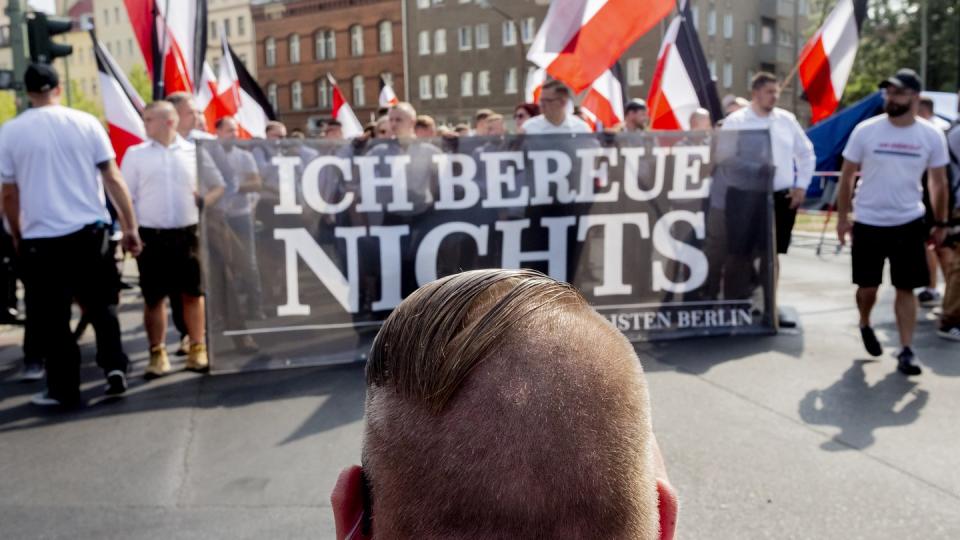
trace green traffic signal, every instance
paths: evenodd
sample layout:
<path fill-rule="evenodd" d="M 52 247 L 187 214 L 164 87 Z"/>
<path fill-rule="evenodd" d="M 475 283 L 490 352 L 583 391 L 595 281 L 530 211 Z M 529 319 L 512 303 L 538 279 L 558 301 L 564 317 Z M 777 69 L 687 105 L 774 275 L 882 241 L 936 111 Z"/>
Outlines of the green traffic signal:
<path fill-rule="evenodd" d="M 30 57 L 33 62 L 50 64 L 56 58 L 68 56 L 74 51 L 71 45 L 57 43 L 52 40 L 53 36 L 71 31 L 73 24 L 71 19 L 63 17 L 48 17 L 45 13 L 39 12 L 27 14 L 27 26 Z"/>

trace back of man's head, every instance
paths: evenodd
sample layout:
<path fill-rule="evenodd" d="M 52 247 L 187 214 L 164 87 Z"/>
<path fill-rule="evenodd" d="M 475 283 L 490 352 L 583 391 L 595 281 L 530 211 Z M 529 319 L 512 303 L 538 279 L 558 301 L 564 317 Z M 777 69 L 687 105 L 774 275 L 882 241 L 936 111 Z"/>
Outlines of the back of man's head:
<path fill-rule="evenodd" d="M 647 389 L 638 359 L 626 338 L 591 308 L 574 288 L 532 271 L 480 270 L 440 279 L 416 291 L 391 314 L 375 340 L 367 368 L 366 430 L 363 453 L 363 471 L 369 481 L 373 531 L 376 538 L 657 538 L 661 514 L 658 510 L 658 451 L 652 434 Z M 342 475 L 337 491 L 344 491 L 349 483 Z M 345 507 L 334 492 L 334 510 Z"/>

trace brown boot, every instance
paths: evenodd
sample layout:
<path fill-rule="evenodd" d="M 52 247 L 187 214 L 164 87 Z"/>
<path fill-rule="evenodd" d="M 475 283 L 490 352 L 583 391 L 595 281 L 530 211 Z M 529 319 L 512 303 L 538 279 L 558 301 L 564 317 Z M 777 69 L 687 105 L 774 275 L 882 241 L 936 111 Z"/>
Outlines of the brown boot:
<path fill-rule="evenodd" d="M 209 364 L 207 354 L 206 345 L 203 343 L 191 343 L 186 362 L 186 369 L 188 370 L 202 372 L 209 369 Z"/>
<path fill-rule="evenodd" d="M 150 379 L 161 377 L 168 373 L 171 369 L 165 346 L 159 345 L 150 349 L 150 357 L 148 365 L 145 370 L 145 378 Z"/>

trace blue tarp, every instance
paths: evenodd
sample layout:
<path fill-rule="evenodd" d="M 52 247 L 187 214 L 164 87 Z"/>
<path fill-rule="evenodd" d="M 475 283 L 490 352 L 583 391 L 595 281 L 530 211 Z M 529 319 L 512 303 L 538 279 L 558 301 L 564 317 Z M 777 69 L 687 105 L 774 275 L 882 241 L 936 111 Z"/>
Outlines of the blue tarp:
<path fill-rule="evenodd" d="M 855 126 L 861 122 L 883 112 L 883 94 L 879 91 L 850 106 L 831 116 L 807 130 L 807 134 L 813 144 L 817 160 L 816 170 L 822 172 L 839 170 L 841 163 L 841 154 Z M 808 198 L 819 198 L 823 191 L 823 185 L 815 178 L 808 191 Z"/>

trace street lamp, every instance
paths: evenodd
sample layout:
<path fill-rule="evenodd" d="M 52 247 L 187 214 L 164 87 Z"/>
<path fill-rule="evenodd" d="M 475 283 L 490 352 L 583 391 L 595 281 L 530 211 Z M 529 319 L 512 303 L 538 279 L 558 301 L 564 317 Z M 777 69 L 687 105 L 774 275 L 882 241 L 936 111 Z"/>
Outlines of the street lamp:
<path fill-rule="evenodd" d="M 513 26 L 519 53 L 519 60 L 518 71 L 516 81 L 518 92 L 523 93 L 522 76 L 525 80 L 526 53 L 523 41 L 520 36 L 520 26 L 516 20 L 511 15 L 500 8 L 492 4 L 490 0 L 476 0 L 476 5 L 482 9 L 493 11 L 502 17 L 506 22 L 510 22 Z"/>

